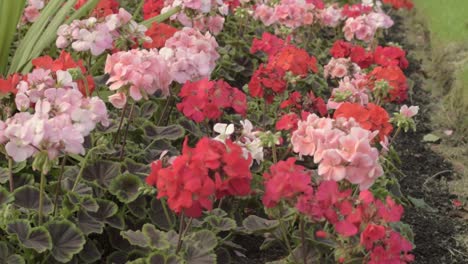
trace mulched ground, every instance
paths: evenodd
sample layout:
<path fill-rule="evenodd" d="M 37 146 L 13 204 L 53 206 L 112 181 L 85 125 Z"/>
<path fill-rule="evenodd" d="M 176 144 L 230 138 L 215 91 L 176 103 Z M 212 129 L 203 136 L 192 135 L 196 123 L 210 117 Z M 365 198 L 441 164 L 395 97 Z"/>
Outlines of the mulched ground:
<path fill-rule="evenodd" d="M 454 238 L 464 230 L 466 234 L 468 226 L 466 221 L 456 217 L 456 210 L 453 206 L 451 200 L 456 199 L 455 195 L 450 194 L 447 183 L 455 177 L 451 166 L 440 156 L 431 150 L 429 144 L 422 142 L 423 136 L 431 132 L 430 124 L 431 102 L 430 94 L 422 89 L 423 79 L 428 75 L 421 68 L 419 62 L 409 57 L 411 67 L 405 72 L 414 83 L 410 104 L 420 106 L 420 112 L 417 117 L 417 133 L 403 133 L 397 138 L 395 147 L 402 161 L 401 170 L 405 175 L 400 181 L 401 189 L 404 195 L 424 200 L 431 208 L 418 208 L 412 207 L 406 208 L 403 221 L 411 225 L 415 234 L 415 240 L 416 248 L 413 253 L 416 257 L 415 264 L 468 263 L 468 251 L 460 246 Z M 397 17 L 396 24 L 389 33 L 393 41 L 402 45 L 405 50 L 410 50 L 426 48 L 414 43 L 409 43 L 407 35 L 416 33 L 403 28 L 402 17 Z M 427 32 L 415 32 L 423 37 L 427 38 Z M 430 43 L 426 38 L 426 43 Z"/>

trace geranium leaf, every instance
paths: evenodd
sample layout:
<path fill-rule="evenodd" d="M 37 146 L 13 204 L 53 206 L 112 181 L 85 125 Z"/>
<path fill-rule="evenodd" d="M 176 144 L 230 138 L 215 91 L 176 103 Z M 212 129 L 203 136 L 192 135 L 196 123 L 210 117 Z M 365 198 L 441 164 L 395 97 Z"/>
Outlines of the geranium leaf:
<path fill-rule="evenodd" d="M 147 263 L 150 264 L 166 264 L 166 259 L 164 255 L 160 253 L 155 253 L 151 255 L 149 255 Z"/>
<path fill-rule="evenodd" d="M 166 215 L 161 200 L 154 198 L 153 198 L 151 202 L 150 208 L 148 212 L 149 216 L 153 223 L 161 229 L 166 230 L 168 230 L 172 228 L 171 224 L 175 222 L 175 218 L 173 213 L 169 211 L 168 207 L 167 209 L 167 216 Z M 168 216 L 171 223 L 168 220 L 167 218 Z"/>
<path fill-rule="evenodd" d="M 158 107 L 155 102 L 150 101 L 146 101 L 140 108 L 140 113 L 139 117 L 140 117 L 147 120 L 151 118 L 158 109 Z"/>
<path fill-rule="evenodd" d="M 86 263 L 93 263 L 101 259 L 102 254 L 98 249 L 95 243 L 91 240 L 87 240 L 86 244 L 85 244 L 83 249 L 79 254 L 79 258 Z"/>
<path fill-rule="evenodd" d="M 175 140 L 183 137 L 185 133 L 184 129 L 182 126 L 178 125 L 173 125 L 162 127 L 155 126 L 150 123 L 146 123 L 143 128 L 145 135 L 152 140 Z"/>
<path fill-rule="evenodd" d="M 9 172 L 7 168 L 0 167 L 0 184 L 4 184 L 9 181 Z"/>
<path fill-rule="evenodd" d="M 0 263 L 5 263 L 9 255 L 9 251 L 8 247 L 6 243 L 2 241 L 0 241 Z"/>
<path fill-rule="evenodd" d="M 108 257 L 106 261 L 107 264 L 114 264 L 127 263 L 128 258 L 128 254 L 125 252 L 121 251 L 117 251 L 112 253 L 111 253 Z"/>
<path fill-rule="evenodd" d="M 31 228 L 29 222 L 26 220 L 17 220 L 13 222 L 8 224 L 6 230 L 8 234 L 12 235 L 16 235 L 19 240 L 22 241 L 26 240 L 29 234 Z"/>
<path fill-rule="evenodd" d="M 137 174 L 146 175 L 150 173 L 150 169 L 151 170 L 149 165 L 136 162 L 130 159 L 127 159 L 123 162 L 125 162 L 125 166 L 128 172 L 132 174 Z"/>
<path fill-rule="evenodd" d="M 186 251 L 185 249 L 186 254 L 186 258 L 187 264 L 211 264 L 216 263 L 216 255 L 214 252 L 205 250 L 196 246 L 190 244 L 186 246 Z"/>
<path fill-rule="evenodd" d="M 0 206 L 4 204 L 12 202 L 14 200 L 14 196 L 10 195 L 10 194 L 6 189 L 1 186 L 0 187 Z"/>
<path fill-rule="evenodd" d="M 39 207 L 39 199 L 40 193 L 39 189 L 32 186 L 22 186 L 14 191 L 13 195 L 15 199 L 14 204 L 21 207 L 32 210 L 38 211 Z M 44 200 L 43 213 L 48 214 L 52 212 L 53 208 L 52 203 L 50 199 L 46 193 L 44 193 Z"/>
<path fill-rule="evenodd" d="M 107 188 L 113 179 L 117 177 L 120 173 L 121 166 L 120 163 L 113 162 L 109 161 L 98 161 L 86 167 L 83 172 L 83 179 L 90 181 L 96 181 L 102 186 Z"/>
<path fill-rule="evenodd" d="M 127 208 L 128 208 L 131 214 L 140 219 L 144 218 L 146 215 L 146 210 L 147 202 L 145 197 L 144 196 L 140 196 L 134 201 L 128 204 L 127 203 Z"/>
<path fill-rule="evenodd" d="M 144 248 L 149 247 L 149 237 L 145 236 L 142 231 L 138 230 L 134 231 L 130 230 L 126 231 L 123 231 L 120 233 L 122 237 L 128 240 L 132 245 L 142 247 Z"/>
<path fill-rule="evenodd" d="M 226 231 L 234 229 L 237 227 L 235 220 L 228 218 L 222 218 L 215 216 L 209 216 L 205 218 L 205 222 L 218 231 Z"/>
<path fill-rule="evenodd" d="M 102 199 L 96 199 L 96 201 L 99 207 L 97 211 L 95 212 L 89 212 L 89 215 L 97 220 L 104 221 L 104 220 L 113 216 L 117 213 L 118 209 L 118 208 L 117 204 L 111 201 Z"/>
<path fill-rule="evenodd" d="M 15 255 L 10 255 L 6 261 L 6 264 L 25 264 L 25 261 L 23 257 L 17 254 L 13 254 Z"/>
<path fill-rule="evenodd" d="M 149 243 L 148 245 L 153 248 L 158 250 L 162 250 L 166 249 L 170 247 L 170 243 L 168 242 L 166 233 L 156 229 L 154 225 L 149 224 L 145 224 L 142 229 L 142 231 L 146 238 L 148 239 Z"/>
<path fill-rule="evenodd" d="M 217 263 L 224 263 L 228 264 L 231 263 L 231 258 L 230 254 L 228 250 L 222 247 L 221 247 L 216 250 L 216 255 Z"/>
<path fill-rule="evenodd" d="M 138 197 L 139 193 L 139 189 L 142 185 L 142 181 L 139 177 L 132 174 L 123 174 L 118 176 L 112 180 L 109 186 L 109 192 L 116 196 L 120 202 L 125 203 L 129 203 L 133 201 Z"/>
<path fill-rule="evenodd" d="M 78 213 L 77 225 L 84 234 L 87 235 L 94 233 L 100 234 L 103 232 L 104 224 L 102 221 L 97 220 L 89 215 L 86 211 L 82 210 L 81 209 Z"/>
<path fill-rule="evenodd" d="M 74 224 L 66 220 L 61 221 L 54 221 L 46 225 L 48 229 L 52 239 L 53 245 L 51 252 L 52 256 L 58 261 L 64 263 L 68 262 L 72 259 L 74 255 L 82 251 L 86 241 L 83 234 Z"/>
<path fill-rule="evenodd" d="M 255 233 L 256 232 L 266 232 L 270 231 L 274 229 L 279 226 L 279 221 L 275 220 L 272 220 L 264 219 L 260 217 L 253 215 L 249 215 L 248 217 L 243 220 L 243 227 L 249 232 Z"/>
<path fill-rule="evenodd" d="M 26 240 L 22 242 L 25 247 L 33 249 L 39 253 L 41 253 L 52 248 L 52 240 L 50 235 L 47 229 L 43 227 L 36 227 L 31 229 L 29 234 Z"/>
<path fill-rule="evenodd" d="M 81 204 L 80 204 L 82 208 L 83 208 L 87 211 L 92 212 L 97 212 L 99 208 L 99 206 L 96 200 L 91 196 L 86 196 L 82 198 Z"/>
<path fill-rule="evenodd" d="M 104 222 L 105 223 L 117 229 L 122 230 L 125 228 L 125 223 L 124 216 L 120 213 L 119 213 L 105 219 Z"/>
<path fill-rule="evenodd" d="M 201 250 L 207 252 L 212 250 L 217 246 L 218 242 L 215 234 L 212 232 L 208 230 L 202 230 L 192 234 L 189 238 L 189 240 L 194 242 L 189 244 L 195 245 Z"/>

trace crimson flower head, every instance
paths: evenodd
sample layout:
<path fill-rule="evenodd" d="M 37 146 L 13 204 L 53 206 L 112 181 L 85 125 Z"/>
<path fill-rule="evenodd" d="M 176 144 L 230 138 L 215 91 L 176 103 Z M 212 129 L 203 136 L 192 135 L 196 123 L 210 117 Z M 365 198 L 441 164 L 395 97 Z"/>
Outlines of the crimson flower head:
<path fill-rule="evenodd" d="M 143 47 L 147 49 L 156 48 L 161 48 L 165 46 L 165 44 L 166 40 L 172 37 L 178 30 L 178 29 L 167 24 L 163 23 L 153 23 L 151 27 L 145 32 L 145 35 L 151 38 L 153 42 L 147 42 L 143 43 Z"/>
<path fill-rule="evenodd" d="M 270 33 L 266 32 L 264 32 L 261 39 L 259 39 L 255 38 L 253 41 L 250 52 L 253 54 L 260 51 L 264 52 L 269 56 L 273 56 L 277 54 L 283 47 L 285 47 L 288 42 L 288 40 L 286 41 Z"/>
<path fill-rule="evenodd" d="M 409 63 L 407 59 L 406 60 L 406 55 L 405 51 L 398 47 L 391 46 L 389 47 L 384 47 L 378 46 L 374 52 L 374 57 L 376 65 L 377 64 L 385 67 L 392 66 L 397 66 L 401 68 L 402 69 L 406 69 L 409 65 Z"/>
<path fill-rule="evenodd" d="M 400 9 L 404 8 L 408 10 L 409 10 L 413 9 L 414 5 L 412 1 L 410 0 L 383 0 L 383 3 L 391 5 L 394 9 Z"/>
<path fill-rule="evenodd" d="M 221 116 L 226 109 L 232 109 L 237 113 L 245 116 L 247 109 L 247 99 L 246 95 L 236 88 L 232 87 L 223 80 L 210 81 L 206 78 L 195 82 L 191 82 L 187 81 L 182 88 L 179 94 L 183 101 L 177 105 L 178 110 L 182 112 L 187 117 L 197 122 L 201 122 L 206 119 L 215 120 L 221 117 Z"/>
<path fill-rule="evenodd" d="M 200 217 L 203 211 L 212 209 L 213 201 L 217 198 L 221 198 L 225 196 L 245 196 L 251 193 L 250 184 L 252 177 L 250 170 L 251 157 L 245 158 L 241 147 L 229 140 L 226 140 L 226 144 L 209 138 L 202 138 L 194 148 L 189 147 L 186 138 L 181 155 L 175 158 L 172 164 L 164 168 L 160 160 L 153 163 L 150 175 L 145 179 L 149 185 L 156 186 L 158 193 L 157 198 L 167 197 L 170 209 L 177 213 L 183 213 L 191 217 Z"/>
<path fill-rule="evenodd" d="M 264 97 L 269 104 L 273 101 L 275 95 L 283 93 L 287 87 L 287 83 L 284 79 L 286 72 L 281 68 L 275 68 L 270 65 L 261 64 L 257 70 L 254 73 L 248 85 L 251 96 L 256 97 Z"/>
<path fill-rule="evenodd" d="M 100 0 L 98 4 L 96 6 L 91 13 L 91 17 L 92 16 L 99 18 L 105 17 L 112 14 L 118 13 L 119 6 L 119 2 L 115 0 Z M 76 4 L 75 5 L 75 9 L 78 9 L 82 7 L 88 0 L 78 0 Z"/>
<path fill-rule="evenodd" d="M 145 0 L 145 2 L 143 6 L 143 17 L 145 20 L 151 18 L 160 14 L 164 6 L 164 0 Z"/>
<path fill-rule="evenodd" d="M 298 48 L 292 45 L 288 45 L 280 50 L 280 51 L 273 56 L 269 56 L 269 65 L 274 68 L 280 68 L 285 71 L 290 72 L 297 76 L 305 77 L 310 71 L 317 73 L 318 71 L 316 58 L 314 56 L 310 56 L 305 50 Z"/>
<path fill-rule="evenodd" d="M 264 205 L 269 208 L 274 207 L 281 199 L 293 199 L 298 195 L 312 192 L 312 187 L 310 186 L 311 180 L 311 175 L 305 171 L 305 167 L 295 164 L 296 158 L 290 158 L 285 161 L 280 161 L 270 167 L 269 172 L 265 172 L 263 176 L 265 181 L 265 193 L 262 199 Z"/>
<path fill-rule="evenodd" d="M 371 89 L 375 89 L 375 85 L 377 81 L 385 81 L 393 88 L 389 90 L 388 96 L 384 99 L 389 102 L 394 102 L 401 103 L 407 99 L 407 94 L 408 86 L 406 77 L 402 71 L 399 66 L 390 66 L 386 67 L 376 67 L 367 77 L 370 83 Z"/>
<path fill-rule="evenodd" d="M 361 4 L 356 4 L 352 5 L 346 4 L 343 6 L 342 15 L 349 18 L 354 18 L 360 16 L 364 14 L 370 13 L 372 11 L 372 7 Z"/>

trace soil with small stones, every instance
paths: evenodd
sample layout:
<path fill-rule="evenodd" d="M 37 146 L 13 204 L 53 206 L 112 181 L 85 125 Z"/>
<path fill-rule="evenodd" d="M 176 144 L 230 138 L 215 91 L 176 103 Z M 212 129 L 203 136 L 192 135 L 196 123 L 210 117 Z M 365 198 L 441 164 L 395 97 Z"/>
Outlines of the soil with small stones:
<path fill-rule="evenodd" d="M 450 194 L 447 182 L 455 178 L 451 165 L 440 156 L 431 150 L 429 142 L 425 144 L 422 140 L 425 135 L 431 132 L 430 123 L 431 104 L 433 99 L 430 94 L 422 89 L 424 79 L 427 75 L 420 66 L 422 64 L 409 56 L 410 66 L 406 73 L 414 83 L 411 99 L 408 104 L 420 106 L 420 111 L 417 117 L 417 132 L 402 133 L 397 137 L 395 147 L 402 162 L 400 169 L 406 175 L 400 180 L 401 190 L 404 195 L 424 200 L 431 208 L 425 208 L 407 207 L 402 221 L 411 225 L 414 231 L 416 248 L 413 252 L 416 258 L 415 264 L 468 263 L 468 251 L 457 244 L 455 237 L 468 227 L 467 222 L 455 216 L 456 210 L 451 201 L 457 197 Z M 427 32 L 411 32 L 411 28 L 403 28 L 403 18 L 397 16 L 395 25 L 388 34 L 391 38 L 390 41 L 396 42 L 402 45 L 405 50 L 409 51 L 424 48 L 414 43 L 408 43 L 408 34 L 418 34 L 427 39 Z"/>

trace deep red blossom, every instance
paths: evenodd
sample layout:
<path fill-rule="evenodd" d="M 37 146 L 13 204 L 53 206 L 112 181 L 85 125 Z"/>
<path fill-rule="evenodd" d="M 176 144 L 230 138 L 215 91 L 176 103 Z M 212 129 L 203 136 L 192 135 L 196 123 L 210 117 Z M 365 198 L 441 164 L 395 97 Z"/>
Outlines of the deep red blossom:
<path fill-rule="evenodd" d="M 370 83 L 371 89 L 374 89 L 375 86 L 375 82 L 380 81 L 386 81 L 392 88 L 389 92 L 388 96 L 384 99 L 389 102 L 395 102 L 400 103 L 407 99 L 407 94 L 408 86 L 406 77 L 402 71 L 399 66 L 390 66 L 388 67 L 377 67 L 370 73 L 369 73 L 367 77 Z"/>
<path fill-rule="evenodd" d="M 335 58 L 345 58 L 350 56 L 351 54 L 351 50 L 353 46 L 353 44 L 349 42 L 347 42 L 343 40 L 337 40 L 335 42 L 330 50 L 330 54 Z"/>
<path fill-rule="evenodd" d="M 298 124 L 299 118 L 296 113 L 290 113 L 282 116 L 279 119 L 276 123 L 276 127 L 275 125 L 276 130 L 283 130 L 290 131 L 294 131 L 298 128 Z"/>
<path fill-rule="evenodd" d="M 372 7 L 370 6 L 366 6 L 362 4 L 356 4 L 352 5 L 346 4 L 343 6 L 342 15 L 346 17 L 350 17 L 354 18 L 364 14 L 370 13 L 372 11 Z"/>
<path fill-rule="evenodd" d="M 357 64 L 362 68 L 367 68 L 371 66 L 374 62 L 374 53 L 367 51 L 361 46 L 357 45 L 353 45 L 352 43 L 341 40 L 335 42 L 330 50 L 330 54 L 335 58 L 350 58 L 352 62 Z"/>
<path fill-rule="evenodd" d="M 325 4 L 324 4 L 323 0 L 306 0 L 307 3 L 312 4 L 316 7 L 315 8 L 319 9 L 323 9 L 325 8 Z"/>
<path fill-rule="evenodd" d="M 383 3 L 391 5 L 394 9 L 400 9 L 404 8 L 409 10 L 413 9 L 414 5 L 412 1 L 413 0 L 383 0 Z"/>
<path fill-rule="evenodd" d="M 15 94 L 17 93 L 17 89 L 16 88 L 19 82 L 21 81 L 22 77 L 20 74 L 16 73 L 14 74 L 9 76 L 5 79 L 0 78 L 0 97 L 2 97 L 4 95 L 11 93 Z"/>
<path fill-rule="evenodd" d="M 206 119 L 213 120 L 219 119 L 225 110 L 230 108 L 241 115 L 245 115 L 247 110 L 247 100 L 246 95 L 239 90 L 230 86 L 229 84 L 222 80 L 214 81 L 210 81 L 208 79 L 204 79 L 194 82 L 186 81 L 179 94 L 183 101 L 177 105 L 178 110 L 182 112 L 187 117 L 197 122 L 201 122 Z"/>
<path fill-rule="evenodd" d="M 273 56 L 277 54 L 284 46 L 286 46 L 290 39 L 286 40 L 286 41 L 270 33 L 266 32 L 264 32 L 261 39 L 254 38 L 251 48 L 250 52 L 253 54 L 260 51 L 264 52 L 269 56 Z"/>
<path fill-rule="evenodd" d="M 204 210 L 211 210 L 215 199 L 230 195 L 231 196 L 245 196 L 251 193 L 250 184 L 252 176 L 250 170 L 251 157 L 245 158 L 241 147 L 229 140 L 225 144 L 219 141 L 207 138 L 202 138 L 194 148 L 189 147 L 186 138 L 181 155 L 175 158 L 172 164 L 164 168 L 160 160 L 152 164 L 151 173 L 145 180 L 149 185 L 156 186 L 158 193 L 157 198 L 167 197 L 170 209 L 177 213 L 183 213 L 190 217 L 199 217 Z"/>
<path fill-rule="evenodd" d="M 268 103 L 272 102 L 275 94 L 280 94 L 284 92 L 287 88 L 287 84 L 284 79 L 285 75 L 285 71 L 280 68 L 274 68 L 268 65 L 261 64 L 257 70 L 254 73 L 248 85 L 250 94 L 254 97 L 264 97 Z"/>
<path fill-rule="evenodd" d="M 87 75 L 87 71 L 83 64 L 82 60 L 75 61 L 70 54 L 65 51 L 62 51 L 57 59 L 53 60 L 50 56 L 47 55 L 33 59 L 32 63 L 35 68 L 40 68 L 50 70 L 54 72 L 61 70 L 65 71 L 70 69 L 79 68 L 86 80 L 83 79 L 83 78 L 76 80 L 76 82 L 80 91 L 84 96 L 91 95 L 95 88 L 95 83 L 92 75 Z"/>
<path fill-rule="evenodd" d="M 98 4 L 96 6 L 92 11 L 90 15 L 90 16 L 99 17 L 97 18 L 105 17 L 112 14 L 117 13 L 118 13 L 119 6 L 119 2 L 115 0 L 100 0 Z M 82 7 L 88 0 L 78 0 L 76 4 L 75 5 L 75 9 L 78 9 Z"/>
<path fill-rule="evenodd" d="M 378 241 L 382 239 L 386 236 L 386 228 L 383 226 L 371 224 L 369 224 L 366 228 L 361 234 L 360 239 L 360 243 L 368 250 L 372 249 L 374 242 Z"/>
<path fill-rule="evenodd" d="M 392 125 L 390 123 L 390 119 L 388 114 L 386 110 L 379 106 L 371 103 L 369 103 L 366 107 L 356 103 L 345 102 L 336 110 L 333 117 L 336 119 L 342 117 L 349 119 L 349 118 L 353 118 L 359 123 L 362 128 L 372 131 L 379 131 L 379 139 L 384 140 L 385 136 L 389 137 L 389 135 L 393 129 Z"/>
<path fill-rule="evenodd" d="M 298 48 L 292 45 L 288 45 L 280 50 L 280 51 L 273 56 L 269 56 L 269 66 L 275 68 L 280 68 L 287 72 L 289 71 L 298 76 L 304 77 L 311 71 L 317 73 L 318 71 L 316 58 L 314 56 L 310 56 L 305 50 Z"/>
<path fill-rule="evenodd" d="M 167 24 L 163 23 L 153 23 L 151 27 L 145 32 L 145 35 L 151 38 L 153 42 L 145 42 L 143 45 L 144 48 L 148 49 L 155 48 L 159 48 L 157 49 L 164 47 L 166 40 L 172 37 L 178 30 L 178 29 Z"/>
<path fill-rule="evenodd" d="M 269 172 L 265 172 L 263 175 L 265 182 L 265 193 L 262 200 L 265 207 L 270 208 L 276 206 L 279 201 L 283 199 L 289 200 L 294 199 L 298 194 L 309 193 L 313 190 L 310 185 L 311 179 L 311 175 L 305 171 L 305 167 L 295 164 L 296 160 L 295 158 L 289 158 L 285 161 L 280 161 L 270 167 Z"/>
<path fill-rule="evenodd" d="M 406 60 L 406 55 L 405 51 L 398 47 L 391 46 L 389 47 L 383 47 L 379 46 L 375 49 L 374 54 L 374 59 L 376 64 L 386 67 L 391 66 L 397 66 L 401 68 L 402 69 L 406 69 L 409 65 L 409 63 L 407 59 Z"/>
<path fill-rule="evenodd" d="M 145 20 L 151 18 L 160 14 L 164 6 L 164 0 L 145 0 L 145 2 L 142 9 L 143 9 L 143 17 Z"/>

